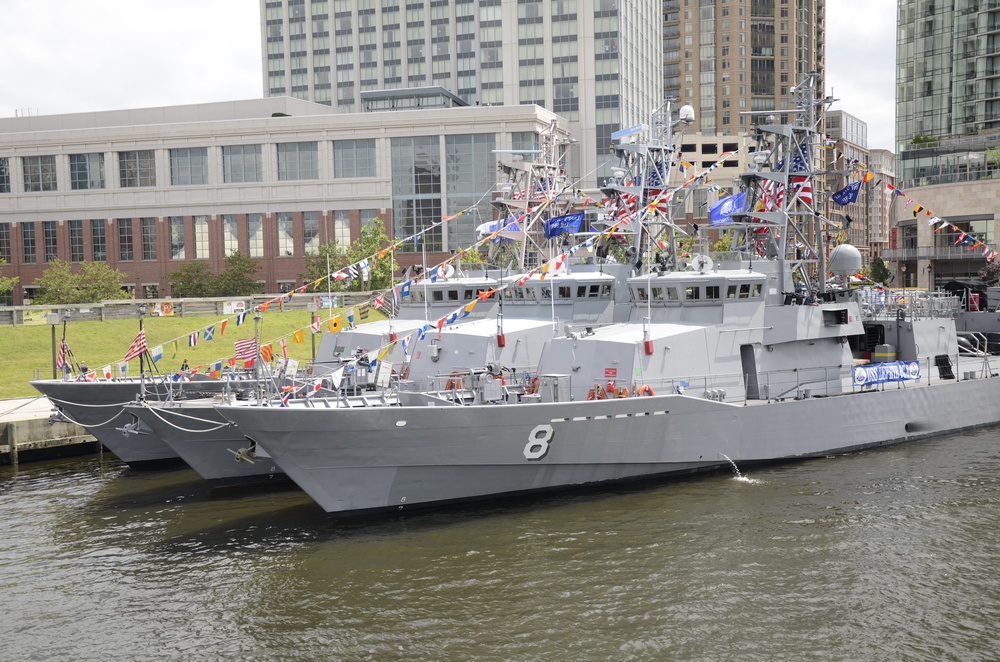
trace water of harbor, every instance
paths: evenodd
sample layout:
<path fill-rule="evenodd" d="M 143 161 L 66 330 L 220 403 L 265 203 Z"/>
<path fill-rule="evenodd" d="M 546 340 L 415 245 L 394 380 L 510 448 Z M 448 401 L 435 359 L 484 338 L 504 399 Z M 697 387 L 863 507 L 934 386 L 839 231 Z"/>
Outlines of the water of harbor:
<path fill-rule="evenodd" d="M 330 518 L 295 489 L 214 494 L 189 470 L 135 473 L 108 456 L 0 469 L 0 653 L 4 660 L 221 659 L 340 660 L 994 660 L 1000 650 L 1000 429 L 989 429 L 881 450 L 749 470 L 743 480 L 725 473 L 642 489 L 562 497 L 367 522 L 342 522 Z"/>

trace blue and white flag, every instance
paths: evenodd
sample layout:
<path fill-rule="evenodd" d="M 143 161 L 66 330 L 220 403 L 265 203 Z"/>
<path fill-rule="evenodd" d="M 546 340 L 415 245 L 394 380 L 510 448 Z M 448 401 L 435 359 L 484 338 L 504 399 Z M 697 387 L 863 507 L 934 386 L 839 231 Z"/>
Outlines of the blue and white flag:
<path fill-rule="evenodd" d="M 350 327 L 354 327 L 355 320 L 354 315 L 354 311 L 352 307 L 350 310 L 349 308 L 346 314 Z"/>
<path fill-rule="evenodd" d="M 568 232 L 572 234 L 579 232 L 584 215 L 583 211 L 571 214 L 555 217 L 544 221 L 544 232 L 547 239 L 559 236 L 564 232 Z"/>
<path fill-rule="evenodd" d="M 359 264 L 361 271 L 362 280 L 367 282 L 370 278 L 370 270 L 367 258 L 361 260 Z"/>
<path fill-rule="evenodd" d="M 408 280 L 400 285 L 400 297 L 406 297 L 410 296 L 410 291 L 412 280 Z"/>
<path fill-rule="evenodd" d="M 401 339 L 401 345 L 404 355 L 409 355 L 409 350 L 411 339 L 412 334 L 406 336 Z"/>
<path fill-rule="evenodd" d="M 354 265 L 350 265 L 347 269 L 349 274 L 353 278 L 357 278 L 359 274 L 358 270 L 357 269 Z"/>
<path fill-rule="evenodd" d="M 431 327 L 428 325 L 424 325 L 417 330 L 418 336 L 418 340 L 424 340 L 426 335 L 426 331 Z"/>
<path fill-rule="evenodd" d="M 152 359 L 154 363 L 159 361 L 163 355 L 163 349 L 162 345 L 152 348 L 151 353 Z"/>
<path fill-rule="evenodd" d="M 841 206 L 845 206 L 849 204 L 857 201 L 864 180 L 858 180 L 849 184 L 844 188 L 836 192 L 831 195 L 831 200 Z"/>
<path fill-rule="evenodd" d="M 238 314 L 236 318 L 236 322 L 237 326 L 242 325 L 246 318 L 247 314 L 248 313 L 245 312 Z"/>
<path fill-rule="evenodd" d="M 731 214 L 745 211 L 746 202 L 746 191 L 742 191 L 734 195 L 726 197 L 710 207 L 710 224 L 714 226 L 731 222 Z"/>
<path fill-rule="evenodd" d="M 211 325 L 205 329 L 204 334 L 204 341 L 210 341 L 214 339 L 215 326 Z"/>

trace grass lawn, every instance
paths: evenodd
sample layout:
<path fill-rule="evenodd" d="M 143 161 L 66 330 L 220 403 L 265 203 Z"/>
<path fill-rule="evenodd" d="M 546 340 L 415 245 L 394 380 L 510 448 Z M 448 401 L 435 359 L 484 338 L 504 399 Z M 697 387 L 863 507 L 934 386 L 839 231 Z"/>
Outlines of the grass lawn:
<path fill-rule="evenodd" d="M 254 337 L 253 313 L 238 328 L 233 317 L 224 315 L 171 317 L 147 317 L 144 321 L 148 348 L 163 344 L 163 358 L 155 364 L 160 373 L 177 372 L 186 357 L 191 368 L 201 365 L 206 372 L 210 363 L 234 356 L 234 340 Z M 0 399 L 35 396 L 39 394 L 27 382 L 37 374 L 41 379 L 51 378 L 53 369 L 51 325 L 0 326 L 0 347 L 4 348 L 0 362 Z M 121 362 L 138 330 L 138 319 L 98 321 L 70 321 L 67 326 L 67 343 L 77 362 L 85 361 L 90 370 L 100 371 L 103 366 Z M 274 342 L 274 355 L 281 357 L 279 338 L 286 337 L 289 358 L 299 359 L 302 365 L 312 357 L 311 313 L 304 310 L 286 312 L 268 311 L 262 318 L 260 328 L 261 343 Z M 229 319 L 225 333 L 220 336 L 218 323 L 213 341 L 204 341 L 204 328 L 225 318 Z M 188 347 L 187 334 L 197 330 L 203 332 L 196 347 Z M 297 329 L 304 329 L 304 343 L 296 343 L 290 335 Z M 138 375 L 138 358 L 130 362 L 130 374 Z M 170 344 L 176 337 L 179 341 L 176 357 Z M 380 313 L 374 313 L 370 321 L 384 318 Z M 57 345 L 62 331 L 61 325 L 57 327 Z M 315 339 L 317 350 L 321 338 L 317 335 Z M 325 330 L 328 311 L 323 316 Z"/>

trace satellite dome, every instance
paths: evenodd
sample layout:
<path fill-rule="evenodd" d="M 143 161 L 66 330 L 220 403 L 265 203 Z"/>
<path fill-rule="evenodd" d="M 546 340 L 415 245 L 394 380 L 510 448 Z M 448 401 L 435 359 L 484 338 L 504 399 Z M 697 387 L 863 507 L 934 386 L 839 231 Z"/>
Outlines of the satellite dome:
<path fill-rule="evenodd" d="M 842 244 L 833 248 L 829 256 L 828 263 L 828 270 L 834 274 L 839 275 L 848 275 L 856 273 L 862 269 L 862 257 L 860 251 L 852 245 L 848 244 Z"/>

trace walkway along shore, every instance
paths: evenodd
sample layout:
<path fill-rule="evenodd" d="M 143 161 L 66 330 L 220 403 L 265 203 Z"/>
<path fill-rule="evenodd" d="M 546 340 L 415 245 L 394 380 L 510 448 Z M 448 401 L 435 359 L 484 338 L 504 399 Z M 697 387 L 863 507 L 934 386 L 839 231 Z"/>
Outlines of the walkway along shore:
<path fill-rule="evenodd" d="M 57 412 L 46 397 L 37 397 L 0 400 L 0 464 L 16 465 L 23 462 L 75 455 L 101 453 L 102 448 L 99 442 L 78 425 L 53 417 Z"/>

